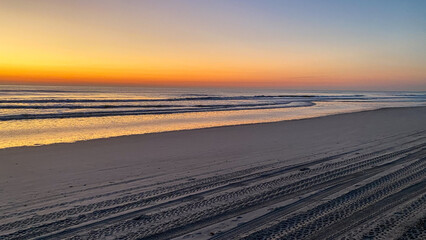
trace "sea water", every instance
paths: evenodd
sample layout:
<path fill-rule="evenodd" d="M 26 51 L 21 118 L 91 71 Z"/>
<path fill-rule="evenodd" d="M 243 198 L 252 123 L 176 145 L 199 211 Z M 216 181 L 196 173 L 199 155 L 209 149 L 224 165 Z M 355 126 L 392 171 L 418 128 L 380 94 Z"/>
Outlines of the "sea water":
<path fill-rule="evenodd" d="M 290 120 L 389 107 L 426 106 L 426 92 L 367 92 L 345 91 L 302 91 L 274 89 L 228 89 L 206 88 L 160 88 L 138 87 L 102 87 L 0 85 L 0 148 L 63 143 L 136 134 L 141 134 L 232 125 Z"/>

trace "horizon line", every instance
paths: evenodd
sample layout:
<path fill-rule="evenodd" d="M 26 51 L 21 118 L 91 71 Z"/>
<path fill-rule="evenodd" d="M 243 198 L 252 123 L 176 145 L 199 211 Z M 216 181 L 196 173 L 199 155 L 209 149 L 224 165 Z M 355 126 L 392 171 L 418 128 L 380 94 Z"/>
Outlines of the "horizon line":
<path fill-rule="evenodd" d="M 409 92 L 426 92 L 426 87 L 422 90 L 404 89 L 391 89 L 387 88 L 379 89 L 379 85 L 375 88 L 370 88 L 359 86 L 355 86 L 351 89 L 352 88 L 339 88 L 339 86 L 318 87 L 292 86 L 281 86 L 277 85 L 273 86 L 262 86 L 248 85 L 244 86 L 238 85 L 193 85 L 171 84 L 157 84 L 135 83 L 99 82 L 74 82 L 76 83 L 68 82 L 46 82 L 24 81 L 10 81 L 0 80 L 0 86 L 17 86 L 21 85 L 24 86 L 52 86 L 87 87 L 137 87 L 144 88 L 142 87 L 151 88 L 205 88 L 212 89 L 216 88 L 225 89 L 233 89 L 237 88 L 248 89 L 273 89 L 288 90 L 311 91 L 354 91 L 377 92 L 396 92 L 400 91 Z M 413 86 L 413 88 L 417 88 L 420 86 Z"/>

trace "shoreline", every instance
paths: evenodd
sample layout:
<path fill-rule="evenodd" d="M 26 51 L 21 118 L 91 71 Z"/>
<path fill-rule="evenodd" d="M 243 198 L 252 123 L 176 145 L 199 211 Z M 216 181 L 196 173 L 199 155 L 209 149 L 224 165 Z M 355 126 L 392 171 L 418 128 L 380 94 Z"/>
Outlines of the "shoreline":
<path fill-rule="evenodd" d="M 343 118 L 350 122 L 355 117 L 361 118 L 365 115 L 383 114 L 401 111 L 411 112 L 419 110 L 426 112 L 426 107 L 402 107 L 398 108 L 385 108 L 355 112 L 335 114 L 310 118 L 261 123 L 221 126 L 205 128 L 142 134 L 129 135 L 80 141 L 68 143 L 59 143 L 36 146 L 25 146 L 0 149 L 0 163 L 4 164 L 13 162 L 13 158 L 28 164 L 30 159 L 47 162 L 48 165 L 52 164 L 59 167 L 57 164 L 68 164 L 75 168 L 80 169 L 79 163 L 71 164 L 79 158 L 77 162 L 88 161 L 92 158 L 104 158 L 89 164 L 91 169 L 96 170 L 99 161 L 119 166 L 116 159 L 123 155 L 133 164 L 139 165 L 137 155 L 143 153 L 141 157 L 149 159 L 159 157 L 164 161 L 170 161 L 166 156 L 173 158 L 183 154 L 193 159 L 193 154 L 197 155 L 197 146 L 201 154 L 205 154 L 213 148 L 222 149 L 233 152 L 229 147 L 220 145 L 227 141 L 232 146 L 244 147 L 243 154 L 246 150 L 247 145 L 260 150 L 267 147 L 268 143 L 259 144 L 259 137 L 266 141 L 268 137 L 274 137 L 274 141 L 293 141 L 287 137 L 279 135 L 276 130 L 287 129 L 294 135 L 301 138 L 298 148 L 307 142 L 303 139 L 309 136 L 307 128 L 317 131 L 321 136 L 332 129 L 319 130 L 314 124 L 320 123 L 330 128 L 330 120 L 336 121 L 337 127 L 348 130 L 339 119 Z M 193 142 L 195 138 L 200 138 L 205 141 L 192 145 L 185 142 Z M 61 171 L 69 171 L 63 166 Z M 111 155 L 101 152 L 103 151 L 111 153 Z M 65 162 L 62 158 L 66 158 L 69 162 Z M 236 151 L 232 154 L 242 154 Z M 242 142 L 229 142 L 233 140 Z M 277 144 L 273 141 L 271 145 Z M 253 133 L 258 134 L 257 138 Z M 343 134 L 337 132 L 335 134 Z"/>
<path fill-rule="evenodd" d="M 349 114 L 376 111 L 384 110 L 389 109 L 394 109 L 417 108 L 426 108 L 426 106 L 413 106 L 401 107 L 397 107 L 383 107 L 375 109 L 357 110 L 346 112 L 328 114 L 320 116 L 298 118 L 285 120 L 281 120 L 268 122 L 246 123 L 229 125 L 225 125 L 206 127 L 189 129 L 185 129 L 165 131 L 156 132 L 140 133 L 125 135 L 106 137 L 98 138 L 83 140 L 79 140 L 71 142 L 60 142 L 47 144 L 43 144 L 20 146 L 8 147 L 4 148 L 0 148 L 0 155 L 2 150 L 21 148 L 34 148 L 55 145 L 59 145 L 81 143 L 93 141 L 102 141 L 119 138 L 132 137 L 157 134 L 177 132 L 196 131 L 206 129 L 212 129 L 230 127 L 246 126 L 262 124 L 284 123 L 284 122 L 305 120 L 312 119 L 322 118 L 332 116 Z"/>

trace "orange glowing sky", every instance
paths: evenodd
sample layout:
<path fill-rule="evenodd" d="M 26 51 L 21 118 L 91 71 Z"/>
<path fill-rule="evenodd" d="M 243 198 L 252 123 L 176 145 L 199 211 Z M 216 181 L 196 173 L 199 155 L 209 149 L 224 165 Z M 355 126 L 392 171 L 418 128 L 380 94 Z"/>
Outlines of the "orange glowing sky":
<path fill-rule="evenodd" d="M 171 86 L 231 86 L 325 88 L 403 89 L 426 90 L 426 6 L 425 1 L 321 1 L 126 1 L 33 1 L 8 0 L 0 2 L 0 82 L 79 84 L 133 84 Z"/>

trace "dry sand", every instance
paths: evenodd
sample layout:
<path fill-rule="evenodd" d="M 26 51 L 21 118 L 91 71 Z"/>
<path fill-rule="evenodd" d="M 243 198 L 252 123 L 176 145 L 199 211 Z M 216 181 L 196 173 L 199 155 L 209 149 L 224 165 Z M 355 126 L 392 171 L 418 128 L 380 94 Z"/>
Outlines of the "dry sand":
<path fill-rule="evenodd" d="M 386 109 L 308 119 L 279 122 L 119 137 L 67 144 L 14 148 L 0 150 L 0 239 L 65 239 L 116 239 L 210 239 L 316 239 L 335 238 L 358 239 L 367 237 L 384 239 L 425 237 L 426 189 L 426 107 Z"/>

